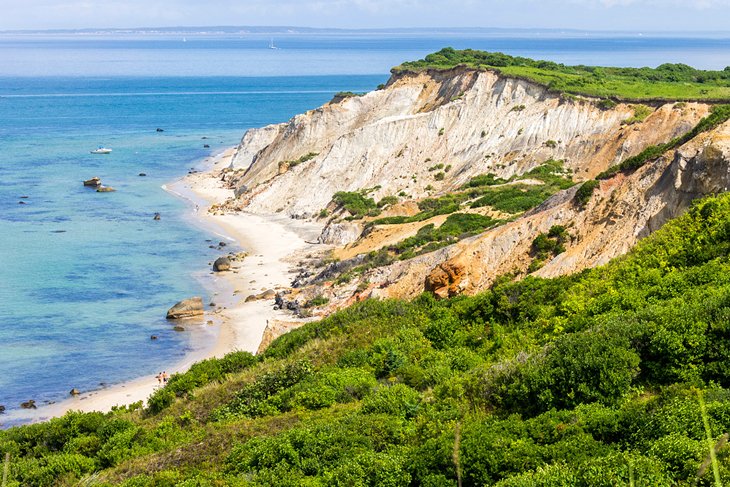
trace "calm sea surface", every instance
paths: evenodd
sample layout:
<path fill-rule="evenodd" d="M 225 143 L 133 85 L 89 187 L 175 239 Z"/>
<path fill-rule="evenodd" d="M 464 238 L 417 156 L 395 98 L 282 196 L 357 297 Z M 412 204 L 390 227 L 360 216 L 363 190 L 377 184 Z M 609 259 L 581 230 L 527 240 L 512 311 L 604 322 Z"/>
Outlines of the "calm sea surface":
<path fill-rule="evenodd" d="M 325 103 L 337 91 L 367 91 L 386 81 L 390 67 L 404 60 L 417 59 L 444 46 L 480 48 L 574 64 L 653 66 L 666 62 L 681 62 L 704 68 L 721 69 L 730 64 L 730 41 L 723 39 L 616 37 L 504 34 L 282 34 L 273 39 L 278 49 L 269 49 L 270 36 L 252 35 L 216 36 L 197 34 L 155 36 L 71 35 L 0 35 L 0 404 L 15 410 L 23 400 L 52 401 L 63 399 L 72 387 L 87 390 L 158 371 L 211 340 L 216 330 L 176 333 L 164 319 L 165 310 L 182 297 L 198 294 L 211 298 L 206 286 L 207 262 L 218 252 L 208 248 L 212 236 L 185 224 L 186 204 L 163 191 L 160 186 L 182 175 L 205 157 L 237 142 L 247 128 L 288 120 L 292 115 Z M 119 191 L 103 194 L 83 188 L 80 181 L 97 175 Z M 112 155 L 94 156 L 88 152 L 100 144 L 114 148 Z M 161 221 L 153 221 L 154 212 L 162 213 Z"/>

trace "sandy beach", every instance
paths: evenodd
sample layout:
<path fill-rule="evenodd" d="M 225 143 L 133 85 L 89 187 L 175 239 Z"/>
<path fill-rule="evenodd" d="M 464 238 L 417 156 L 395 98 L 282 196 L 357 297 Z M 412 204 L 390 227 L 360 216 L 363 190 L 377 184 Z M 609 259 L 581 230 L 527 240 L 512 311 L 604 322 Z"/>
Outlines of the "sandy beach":
<path fill-rule="evenodd" d="M 240 350 L 257 353 L 266 325 L 271 321 L 294 321 L 293 316 L 288 311 L 275 310 L 271 299 L 245 302 L 246 297 L 271 289 L 277 290 L 289 287 L 294 275 L 294 267 L 306 253 L 322 246 L 314 245 L 322 226 L 277 215 L 265 216 L 239 212 L 235 213 L 209 212 L 210 206 L 222 203 L 233 195 L 233 191 L 225 188 L 217 175 L 219 171 L 228 166 L 235 149 L 231 149 L 202 161 L 199 172 L 194 172 L 163 187 L 169 192 L 190 202 L 190 224 L 198 226 L 228 242 L 230 246 L 248 254 L 243 261 L 235 262 L 230 272 L 211 273 L 212 291 L 216 307 L 207 307 L 203 322 L 213 321 L 219 332 L 213 346 L 189 354 L 181 361 L 171 365 L 165 370 L 170 374 L 187 370 L 195 362 L 212 357 L 220 357 L 231 351 Z M 112 407 L 146 400 L 159 385 L 154 373 L 130 381 L 81 394 L 53 404 L 41 406 L 35 410 L 19 410 L 5 416 L 7 420 L 38 421 L 60 416 L 69 411 L 109 411 Z M 201 261 L 201 268 L 209 263 Z"/>

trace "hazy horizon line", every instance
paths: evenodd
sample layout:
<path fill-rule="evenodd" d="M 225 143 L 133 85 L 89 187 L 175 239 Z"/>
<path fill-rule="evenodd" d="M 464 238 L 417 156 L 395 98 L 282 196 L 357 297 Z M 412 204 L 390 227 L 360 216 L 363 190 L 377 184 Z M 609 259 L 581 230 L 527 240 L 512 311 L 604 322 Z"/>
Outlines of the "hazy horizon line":
<path fill-rule="evenodd" d="M 704 37 L 719 35 L 730 35 L 730 30 L 701 31 L 691 30 L 653 30 L 649 29 L 635 30 L 616 30 L 536 27 L 391 27 L 369 28 L 347 28 L 267 25 L 259 26 L 214 25 L 186 26 L 132 27 L 125 28 L 111 27 L 95 27 L 52 29 L 14 29 L 0 30 L 0 34 L 137 34 L 141 33 L 156 34 L 172 33 L 197 34 L 292 34 L 323 33 L 430 33 L 439 32 L 443 33 L 456 32 L 489 33 L 518 33 L 585 34 L 663 35 L 700 35 Z"/>

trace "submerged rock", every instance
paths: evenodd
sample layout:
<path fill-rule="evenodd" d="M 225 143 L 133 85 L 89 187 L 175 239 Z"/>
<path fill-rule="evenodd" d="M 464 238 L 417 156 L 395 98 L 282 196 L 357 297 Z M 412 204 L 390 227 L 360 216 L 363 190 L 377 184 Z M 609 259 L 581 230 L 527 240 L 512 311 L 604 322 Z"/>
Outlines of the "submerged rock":
<path fill-rule="evenodd" d="M 154 215 L 153 220 L 159 221 L 161 218 L 159 211 L 158 213 L 157 211 Z"/>
<path fill-rule="evenodd" d="M 96 189 L 96 192 L 114 192 L 117 190 L 110 186 L 101 186 Z"/>
<path fill-rule="evenodd" d="M 177 303 L 167 311 L 166 319 L 178 319 L 204 315 L 204 311 L 202 297 L 198 297 L 194 297 L 183 300 Z"/>

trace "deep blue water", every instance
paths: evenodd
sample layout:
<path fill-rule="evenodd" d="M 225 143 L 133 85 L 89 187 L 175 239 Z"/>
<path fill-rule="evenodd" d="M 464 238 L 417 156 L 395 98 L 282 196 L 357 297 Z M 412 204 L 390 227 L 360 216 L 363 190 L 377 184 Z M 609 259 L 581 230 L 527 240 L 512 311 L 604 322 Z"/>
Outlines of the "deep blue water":
<path fill-rule="evenodd" d="M 208 248 L 210 236 L 185 224 L 186 204 L 164 192 L 160 186 L 182 175 L 205 156 L 237 143 L 247 128 L 283 121 L 295 114 L 320 105 L 338 91 L 368 91 L 387 79 L 389 68 L 402 61 L 419 58 L 446 45 L 494 50 L 569 63 L 643 66 L 675 61 L 718 70 L 730 64 L 730 44 L 727 39 L 688 39 L 625 37 L 505 35 L 465 34 L 358 34 L 276 35 L 277 50 L 268 49 L 269 36 L 110 36 L 0 36 L 0 377 L 0 403 L 12 409 L 31 397 L 40 403 L 64 398 L 71 387 L 86 390 L 157 371 L 175 362 L 215 332 L 175 333 L 164 319 L 165 309 L 182 297 L 199 293 L 210 299 L 205 280 L 207 263 L 217 252 Z M 81 181 L 95 175 L 119 191 L 100 195 L 82 187 Z M 109 156 L 92 156 L 89 151 L 101 144 L 114 148 Z M 151 220 L 155 211 L 163 215 L 160 221 Z"/>

